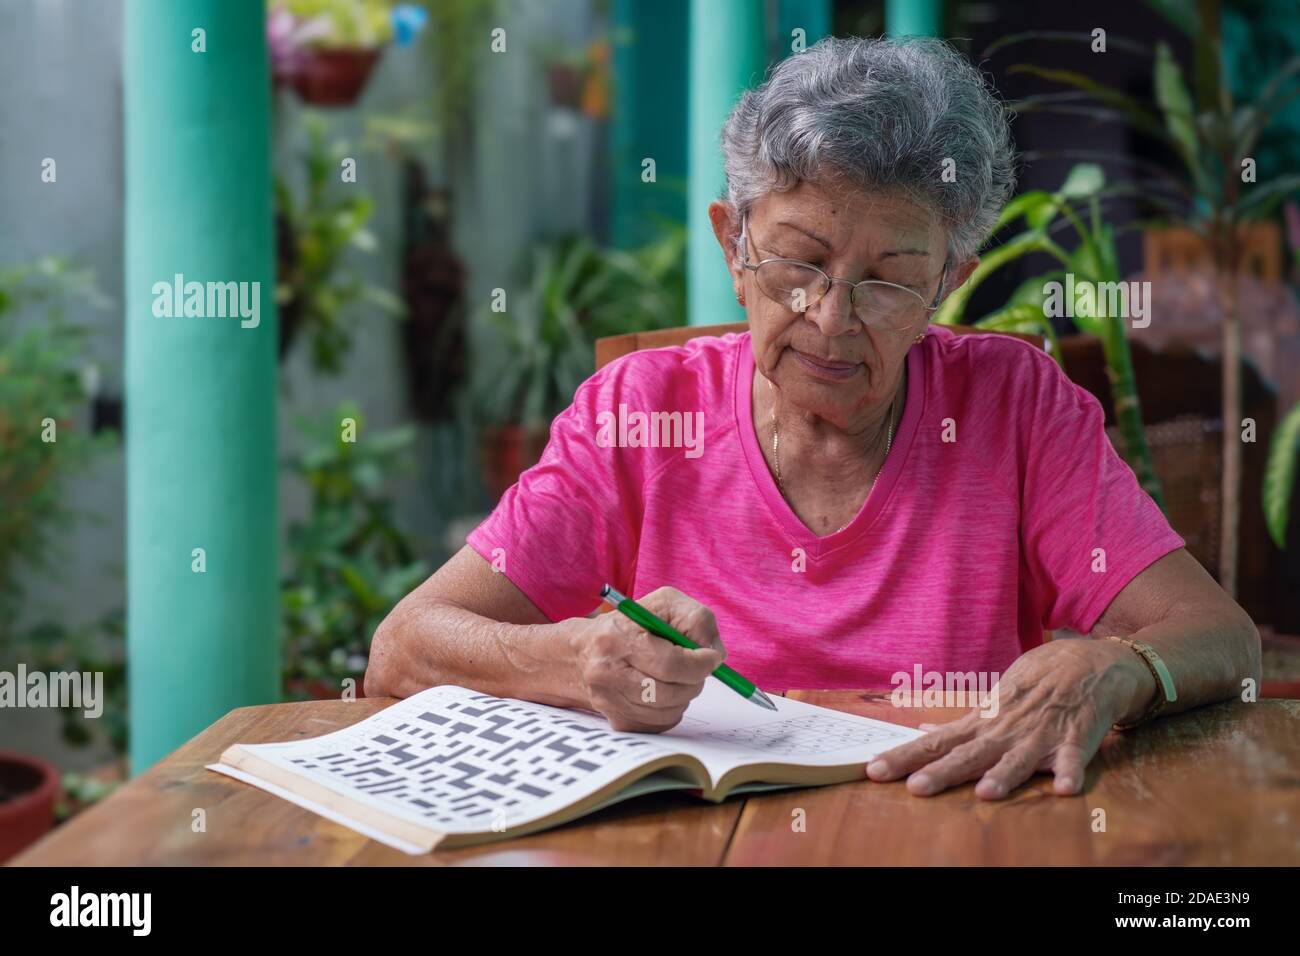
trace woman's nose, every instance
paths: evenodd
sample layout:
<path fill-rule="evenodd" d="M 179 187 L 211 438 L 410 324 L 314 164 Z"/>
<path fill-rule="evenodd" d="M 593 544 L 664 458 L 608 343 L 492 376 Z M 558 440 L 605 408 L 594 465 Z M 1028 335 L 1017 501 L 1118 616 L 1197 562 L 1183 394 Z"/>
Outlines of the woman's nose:
<path fill-rule="evenodd" d="M 833 282 L 827 292 L 806 312 L 805 316 L 816 324 L 824 335 L 831 336 L 843 334 L 851 328 L 855 321 L 852 303 L 853 287 L 847 283 Z"/>

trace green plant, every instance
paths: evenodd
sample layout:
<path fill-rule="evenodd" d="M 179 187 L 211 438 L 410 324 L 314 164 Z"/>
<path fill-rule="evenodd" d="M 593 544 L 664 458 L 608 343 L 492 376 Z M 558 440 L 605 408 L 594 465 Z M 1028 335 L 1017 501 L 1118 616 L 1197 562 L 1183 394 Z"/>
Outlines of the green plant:
<path fill-rule="evenodd" d="M 1264 82 L 1254 103 L 1237 103 L 1225 75 L 1219 0 L 1200 0 L 1196 5 L 1157 4 L 1191 37 L 1195 67 L 1190 85 L 1166 44 L 1158 43 L 1154 50 L 1130 40 L 1108 39 L 1113 49 L 1148 57 L 1153 64 L 1154 103 L 1148 103 L 1077 72 L 1020 64 L 1008 68 L 1066 87 L 1065 91 L 1032 96 L 1010 105 L 1019 113 L 1037 110 L 1123 122 L 1136 132 L 1163 145 L 1173 160 L 1167 164 L 1140 164 L 1152 178 L 1137 181 L 1133 187 L 1170 222 L 1192 229 L 1205 238 L 1213 262 L 1223 325 L 1223 461 L 1219 580 L 1226 592 L 1235 597 L 1242 471 L 1242 444 L 1238 430 L 1242 417 L 1241 339 L 1236 286 L 1240 254 L 1239 227 L 1242 222 L 1271 214 L 1278 202 L 1300 190 L 1300 174 L 1282 171 L 1272 175 L 1252 163 L 1256 147 L 1274 119 L 1300 95 L 1300 55 L 1291 57 Z M 985 52 L 1027 39 L 1091 42 L 1089 34 L 1022 34 L 1004 39 Z"/>
<path fill-rule="evenodd" d="M 1286 534 L 1290 512 L 1290 502 L 1300 464 L 1300 404 L 1296 404 L 1283 416 L 1274 434 L 1269 450 L 1263 487 L 1263 506 L 1270 535 L 1279 549 L 1286 548 Z"/>
<path fill-rule="evenodd" d="M 115 440 L 110 433 L 92 436 L 76 426 L 75 419 L 87 400 L 83 377 L 86 328 L 66 319 L 65 310 L 73 301 L 98 307 L 106 305 L 89 271 L 73 269 L 64 259 L 46 258 L 30 265 L 0 267 L 0 637 L 14 620 L 20 597 L 18 569 L 48 570 L 54 558 L 54 531 L 68 526 L 76 516 L 67 504 L 64 490 L 68 479 L 85 468 L 96 452 Z M 13 313 L 28 306 L 44 309 L 42 320 L 15 328 Z"/>
<path fill-rule="evenodd" d="M 308 45 L 320 47 L 354 47 L 371 48 L 384 45 L 393 38 L 392 10 L 396 0 L 268 0 L 268 9 L 283 8 L 297 20 L 318 22 L 319 27 L 308 40 Z"/>
<path fill-rule="evenodd" d="M 600 248 L 584 237 L 568 237 L 539 245 L 534 251 L 527 288 L 507 299 L 504 311 L 494 311 L 489 304 L 480 314 L 494 328 L 500 343 L 475 370 L 470 391 L 476 413 L 491 423 L 545 425 L 569 403 L 581 382 L 592 374 L 594 340 L 606 336 L 669 327 L 684 316 L 685 284 L 685 228 L 669 223 L 658 239 L 632 251 Z"/>
<path fill-rule="evenodd" d="M 453 145 L 467 145 L 471 142 L 485 58 L 493 55 L 489 46 L 493 26 L 499 22 L 497 0 L 440 0 L 427 6 L 430 21 L 424 32 L 436 73 L 433 94 L 434 118 L 441 141 L 444 161 L 449 162 Z"/>
<path fill-rule="evenodd" d="M 85 718 L 84 707 L 64 707 L 60 709 L 61 734 L 66 743 L 77 746 L 106 742 L 119 756 L 126 753 L 129 733 L 127 699 L 125 614 L 121 608 L 109 612 L 92 625 L 71 628 L 59 623 L 45 621 L 30 629 L 22 639 L 23 650 L 20 656 L 33 671 L 102 674 L 102 713 L 95 719 Z"/>
<path fill-rule="evenodd" d="M 1059 269 L 1024 281 L 1002 308 L 974 323 L 980 327 L 999 330 L 1029 330 L 1045 334 L 1052 343 L 1052 353 L 1060 362 L 1061 348 L 1045 311 L 1049 283 L 1063 283 L 1067 274 L 1096 288 L 1100 283 L 1119 283 L 1121 277 L 1113 227 L 1101 217 L 1100 203 L 1105 181 L 1101 167 L 1091 164 L 1076 164 L 1058 192 L 1031 191 L 1015 197 L 1002 212 L 997 229 L 1023 220 L 1026 229 L 985 255 L 967 283 L 951 294 L 937 313 L 934 321 L 946 324 L 960 323 L 974 290 L 995 271 L 1031 253 L 1046 253 L 1058 261 Z M 1121 442 L 1120 451 L 1144 488 L 1163 509 L 1161 487 L 1154 470 L 1143 424 L 1124 317 L 1108 314 L 1108 297 L 1097 295 L 1089 302 L 1071 303 L 1074 324 L 1081 332 L 1098 337 L 1102 345 Z M 1056 226 L 1072 226 L 1078 244 L 1068 252 L 1052 237 Z M 1087 203 L 1088 216 L 1086 224 L 1074 207 L 1078 203 Z"/>
<path fill-rule="evenodd" d="M 406 462 L 415 430 L 406 427 L 369 435 L 357 407 L 345 403 L 334 410 L 327 421 L 298 423 L 305 446 L 286 464 L 307 486 L 311 500 L 306 520 L 292 523 L 288 537 L 291 565 L 282 587 L 284 680 L 287 688 L 305 682 L 328 681 L 336 688 L 342 678 L 360 678 L 365 669 L 370 638 L 385 614 L 428 573 L 425 564 L 416 558 L 412 543 L 393 521 L 393 502 L 384 489 L 385 479 Z"/>
<path fill-rule="evenodd" d="M 403 315 L 404 307 L 399 297 L 368 283 L 344 265 L 344 255 L 350 248 L 372 253 L 378 243 L 366 227 L 374 209 L 373 200 L 354 186 L 348 189 L 327 189 L 327 185 L 338 177 L 342 160 L 352 152 L 346 140 L 326 143 L 330 123 L 317 114 L 308 114 L 304 120 L 308 146 L 302 155 L 306 184 L 301 200 L 296 199 L 286 181 L 277 176 L 274 185 L 278 220 L 279 260 L 276 293 L 280 326 L 280 354 L 282 359 L 300 335 L 310 340 L 314 368 L 322 373 L 338 373 L 352 343 L 351 323 L 345 319 L 345 310 L 359 301 L 367 301 L 394 315 Z"/>
<path fill-rule="evenodd" d="M 84 470 L 98 453 L 117 441 L 110 431 L 93 436 L 75 425 L 87 398 L 83 375 L 87 328 L 68 319 L 66 312 L 73 303 L 102 309 L 108 305 L 89 270 L 76 269 L 66 260 L 50 256 L 31 264 L 0 268 L 0 640 L 0 658 L 7 664 L 21 660 L 37 671 L 101 672 L 104 676 L 103 716 L 94 721 L 86 720 L 81 709 L 67 708 L 61 714 L 63 736 L 71 744 L 86 744 L 101 735 L 120 753 L 126 742 L 124 634 L 121 611 L 113 612 L 92 626 L 71 628 L 53 621 L 41 621 L 19 633 L 14 624 L 22 600 L 19 570 L 50 571 L 58 555 L 55 534 L 81 517 L 67 504 L 66 481 Z M 29 307 L 42 309 L 41 320 L 16 328 L 12 321 L 16 313 Z"/>
<path fill-rule="evenodd" d="M 64 773 L 61 778 L 61 796 L 55 807 L 55 817 L 61 824 L 77 812 L 106 798 L 120 785 L 120 781 L 100 779 L 96 777 L 79 773 Z"/>
<path fill-rule="evenodd" d="M 589 316 L 590 335 L 593 339 L 625 333 L 671 327 L 685 320 L 687 304 L 686 267 L 687 230 L 682 223 L 662 217 L 656 227 L 659 235 L 644 244 L 624 252 L 609 249 L 604 253 L 615 267 L 631 277 L 610 287 L 608 293 L 597 298 Z"/>

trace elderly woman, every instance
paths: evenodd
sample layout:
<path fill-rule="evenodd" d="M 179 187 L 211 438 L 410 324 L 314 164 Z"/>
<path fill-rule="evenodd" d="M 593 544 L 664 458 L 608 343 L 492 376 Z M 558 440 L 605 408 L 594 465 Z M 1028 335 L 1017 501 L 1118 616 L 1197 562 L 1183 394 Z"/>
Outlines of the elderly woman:
<path fill-rule="evenodd" d="M 617 730 L 671 729 L 722 659 L 764 689 L 889 687 L 899 672 L 998 676 L 996 712 L 978 709 L 874 760 L 864 771 L 874 781 L 907 777 L 910 792 L 924 796 L 973 779 L 980 798 L 1001 799 L 1036 772 L 1049 771 L 1058 794 L 1075 794 L 1107 730 L 1235 695 L 1260 672 L 1259 635 L 1248 617 L 1194 560 L 1106 439 L 1099 402 L 1069 381 L 1048 355 L 1010 336 L 953 333 L 928 321 L 945 294 L 965 282 L 1013 184 L 1012 147 L 1003 112 L 976 70 L 942 42 L 827 39 L 775 67 L 767 81 L 741 98 L 722 131 L 727 190 L 707 211 L 750 331 L 626 356 L 589 378 L 554 424 L 542 462 L 522 476 L 459 553 L 396 607 L 374 636 L 365 692 L 403 696 L 438 683 L 602 713 Z M 627 411 L 681 413 L 702 426 L 691 448 L 611 441 L 608 417 Z M 650 635 L 620 614 L 593 614 L 604 582 L 632 596 L 702 645 L 690 651 Z M 1093 638 L 1043 641 L 1044 629 L 1069 629 Z"/>

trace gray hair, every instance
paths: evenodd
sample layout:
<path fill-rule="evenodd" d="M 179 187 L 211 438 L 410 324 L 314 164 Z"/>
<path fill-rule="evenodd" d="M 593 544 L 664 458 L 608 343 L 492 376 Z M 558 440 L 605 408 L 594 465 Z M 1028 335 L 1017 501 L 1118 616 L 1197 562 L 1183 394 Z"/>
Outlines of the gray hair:
<path fill-rule="evenodd" d="M 959 262 L 975 254 L 989 234 L 1014 187 L 1014 152 L 1007 117 L 979 71 L 944 41 L 930 38 L 873 39 L 828 37 L 777 64 L 763 84 L 743 94 L 722 129 L 727 198 L 743 217 L 765 192 L 787 190 L 802 182 L 846 182 L 867 190 L 899 190 L 940 217 L 949 229 L 949 253 Z M 956 181 L 944 182 L 941 174 L 949 158 Z"/>

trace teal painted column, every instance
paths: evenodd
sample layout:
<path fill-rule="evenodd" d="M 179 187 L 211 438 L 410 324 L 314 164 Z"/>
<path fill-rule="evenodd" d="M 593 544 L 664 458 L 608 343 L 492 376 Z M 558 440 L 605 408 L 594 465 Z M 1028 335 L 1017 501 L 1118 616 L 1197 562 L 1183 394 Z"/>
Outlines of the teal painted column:
<path fill-rule="evenodd" d="M 887 34 L 891 36 L 938 36 L 942 34 L 943 0 L 886 0 L 886 12 L 885 21 Z"/>
<path fill-rule="evenodd" d="M 803 40 L 807 47 L 832 33 L 832 0 L 778 0 L 777 12 L 778 34 L 776 40 L 778 57 L 791 55 L 795 29 L 802 29 L 804 33 Z"/>
<path fill-rule="evenodd" d="M 131 771 L 143 770 L 234 707 L 278 700 L 276 462 L 276 331 L 270 161 L 270 84 L 262 0 L 128 0 L 124 25 L 127 552 L 129 716 Z M 191 297 L 191 315 L 166 316 L 177 275 L 203 285 L 203 294 Z M 249 294 L 244 312 L 232 309 L 226 296 L 232 289 Z M 195 30 L 203 30 L 206 52 L 194 52 Z"/>
<path fill-rule="evenodd" d="M 609 156 L 611 200 L 611 242 L 625 249 L 655 239 L 662 219 L 685 223 L 687 210 L 687 49 L 689 0 L 615 0 L 611 12 L 613 24 L 613 83 Z M 649 183 L 643 180 L 643 162 L 648 158 L 655 160 L 655 180 Z"/>
<path fill-rule="evenodd" d="M 751 0 L 691 0 L 689 93 L 688 276 L 689 321 L 693 326 L 742 321 L 745 314 L 735 300 L 724 257 L 715 240 L 707 214 L 707 205 L 721 195 L 725 183 L 720 148 L 720 128 L 743 90 L 762 81 L 765 68 L 765 4 Z"/>

